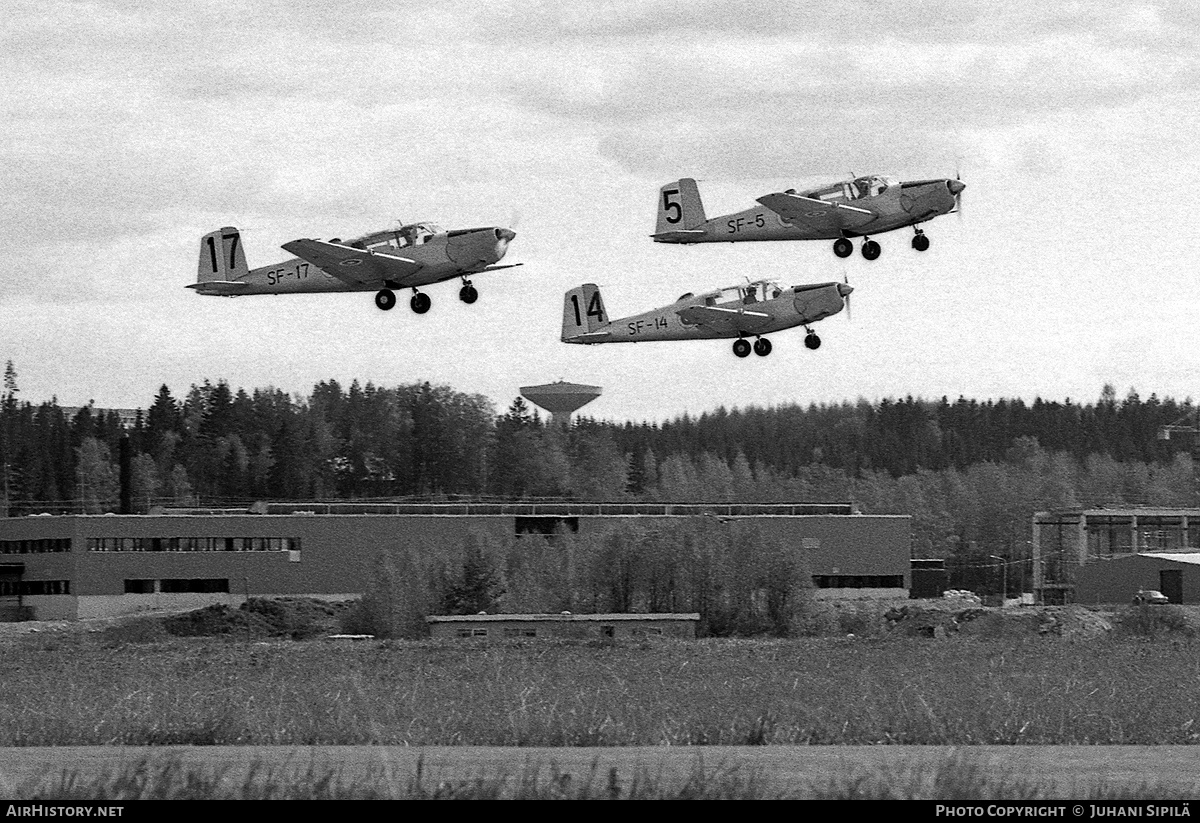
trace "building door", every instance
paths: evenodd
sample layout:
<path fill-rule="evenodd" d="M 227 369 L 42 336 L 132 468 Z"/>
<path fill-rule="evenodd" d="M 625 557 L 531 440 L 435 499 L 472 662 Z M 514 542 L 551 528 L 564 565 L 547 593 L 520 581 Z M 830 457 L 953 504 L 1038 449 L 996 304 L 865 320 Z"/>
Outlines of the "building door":
<path fill-rule="evenodd" d="M 23 564 L 0 564 L 0 621 L 20 620 L 22 600 L 21 602 L 20 587 L 24 569 Z"/>
<path fill-rule="evenodd" d="M 1182 570 L 1176 569 L 1171 570 L 1160 570 L 1160 590 L 1168 599 L 1173 604 L 1183 604 L 1183 596 Z"/>

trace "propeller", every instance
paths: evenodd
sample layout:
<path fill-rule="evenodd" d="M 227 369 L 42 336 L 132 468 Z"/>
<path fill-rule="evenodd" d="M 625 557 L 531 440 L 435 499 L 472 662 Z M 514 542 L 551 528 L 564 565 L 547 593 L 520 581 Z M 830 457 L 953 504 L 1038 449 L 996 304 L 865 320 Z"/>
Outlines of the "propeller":
<path fill-rule="evenodd" d="M 849 285 L 847 272 L 843 271 L 843 284 L 838 290 L 844 301 L 847 322 L 851 322 L 852 318 L 851 311 L 851 305 L 850 296 L 854 289 Z"/>

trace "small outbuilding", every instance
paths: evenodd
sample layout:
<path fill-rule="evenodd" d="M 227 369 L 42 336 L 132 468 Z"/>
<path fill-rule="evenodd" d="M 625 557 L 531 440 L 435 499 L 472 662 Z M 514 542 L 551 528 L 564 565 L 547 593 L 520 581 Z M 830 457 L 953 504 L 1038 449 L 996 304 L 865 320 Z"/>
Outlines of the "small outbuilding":
<path fill-rule="evenodd" d="M 1200 604 L 1200 552 L 1148 553 L 1095 560 L 1077 571 L 1075 586 L 1075 601 L 1084 604 L 1117 603 L 1128 603 L 1139 590 L 1154 590 L 1162 592 L 1171 604 Z"/>
<path fill-rule="evenodd" d="M 481 638 L 489 640 L 507 640 L 531 638 L 570 639 L 643 639 L 651 637 L 694 639 L 700 615 L 696 613 L 576 614 L 566 612 L 558 614 L 486 614 L 430 616 L 426 618 L 432 639 Z"/>

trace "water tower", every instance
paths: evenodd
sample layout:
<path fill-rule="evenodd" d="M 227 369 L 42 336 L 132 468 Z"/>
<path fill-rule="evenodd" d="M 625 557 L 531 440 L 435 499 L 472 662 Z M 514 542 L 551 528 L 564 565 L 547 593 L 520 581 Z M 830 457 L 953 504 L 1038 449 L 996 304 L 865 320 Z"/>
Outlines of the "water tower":
<path fill-rule="evenodd" d="M 602 394 L 601 387 L 559 381 L 542 385 L 521 387 L 520 392 L 523 397 L 551 414 L 553 423 L 564 428 L 568 428 L 571 414 Z"/>

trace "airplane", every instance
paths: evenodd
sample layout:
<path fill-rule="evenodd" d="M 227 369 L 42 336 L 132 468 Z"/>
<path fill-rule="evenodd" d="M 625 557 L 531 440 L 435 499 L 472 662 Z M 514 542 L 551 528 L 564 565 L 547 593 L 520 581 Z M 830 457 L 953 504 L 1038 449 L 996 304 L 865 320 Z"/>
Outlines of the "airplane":
<path fill-rule="evenodd" d="M 764 335 L 800 325 L 806 329 L 805 346 L 813 351 L 821 345 L 820 337 L 808 326 L 843 310 L 853 289 L 846 283 L 832 282 L 785 287 L 772 280 L 758 280 L 697 295 L 687 292 L 671 305 L 612 321 L 606 314 L 598 285 L 588 283 L 567 292 L 564 297 L 561 342 L 583 344 L 735 338 L 732 352 L 741 359 L 751 352 L 764 357 L 770 354 L 773 345 Z M 747 337 L 757 338 L 752 346 Z"/>
<path fill-rule="evenodd" d="M 660 188 L 655 233 L 650 236 L 657 242 L 681 244 L 750 241 L 835 239 L 832 250 L 841 259 L 854 253 L 851 238 L 862 237 L 861 254 L 870 261 L 880 257 L 881 246 L 869 236 L 912 225 L 915 233 L 910 245 L 918 251 L 926 251 L 931 243 L 919 224 L 948 213 L 961 210 L 961 194 L 965 186 L 959 179 L 933 179 L 904 182 L 874 174 L 801 192 L 791 189 L 757 198 L 760 207 L 707 219 L 694 178 L 684 178 Z"/>
<path fill-rule="evenodd" d="M 368 234 L 345 242 L 337 238 L 331 240 L 299 239 L 286 242 L 282 247 L 297 257 L 277 264 L 248 269 L 238 230 L 228 226 L 201 237 L 197 282 L 187 286 L 199 294 L 232 297 L 244 295 L 363 291 L 376 290 L 375 305 L 384 312 L 396 305 L 395 290 L 411 288 L 410 308 L 420 315 L 430 310 L 431 299 L 417 288 L 461 277 L 463 283 L 458 296 L 464 303 L 473 304 L 479 297 L 469 275 L 523 265 L 517 264 L 495 265 L 505 254 L 516 233 L 507 228 L 489 227 L 446 231 L 432 223 L 420 222 Z"/>

